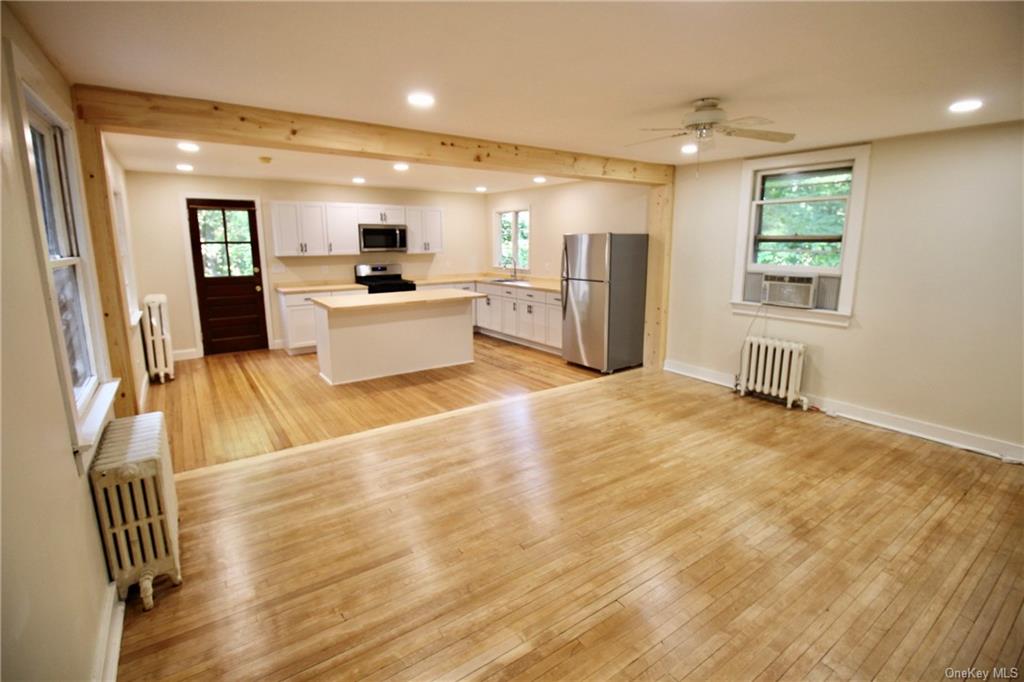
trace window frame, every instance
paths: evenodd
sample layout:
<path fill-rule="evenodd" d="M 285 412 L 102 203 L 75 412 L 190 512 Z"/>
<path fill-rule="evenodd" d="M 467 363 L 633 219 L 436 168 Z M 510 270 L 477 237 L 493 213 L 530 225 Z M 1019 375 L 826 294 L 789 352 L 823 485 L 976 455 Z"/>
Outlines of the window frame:
<path fill-rule="evenodd" d="M 528 244 L 528 253 L 529 259 L 532 263 L 533 228 L 534 229 L 532 208 L 528 205 L 511 208 L 499 209 L 495 211 L 493 232 L 494 238 L 493 259 L 493 266 L 499 268 L 506 268 L 510 266 L 502 264 L 501 247 L 501 215 L 507 213 L 515 213 L 513 224 L 513 253 L 519 253 L 519 222 L 518 217 L 520 213 L 528 213 L 530 217 Z M 530 267 L 523 267 L 517 263 L 518 272 L 530 273 Z"/>
<path fill-rule="evenodd" d="M 804 321 L 837 326 L 848 326 L 852 313 L 869 172 L 870 144 L 746 160 L 742 165 L 738 213 L 733 284 L 730 302 L 734 313 Z M 835 268 L 759 264 L 754 262 L 759 188 L 759 179 L 766 175 L 848 166 L 852 168 L 851 188 L 846 198 L 847 206 L 839 266 Z M 836 310 L 777 308 L 767 311 L 759 303 L 743 301 L 744 281 L 748 273 L 766 274 L 840 276 L 838 305 Z"/>
<path fill-rule="evenodd" d="M 37 251 L 46 299 L 48 319 L 67 416 L 75 454 L 90 452 L 112 407 L 117 381 L 111 381 L 95 269 L 85 208 L 85 196 L 81 182 L 77 141 L 72 127 L 45 100 L 20 81 L 18 109 L 25 145 L 23 164 L 31 198 Z M 61 207 L 67 228 L 75 243 L 73 255 L 54 258 L 50 253 L 43 206 L 38 179 L 33 130 L 45 127 L 47 141 L 57 140 L 54 130 L 60 130 L 61 150 L 53 149 L 53 155 L 60 154 L 59 169 L 49 165 L 49 184 L 59 186 Z M 55 270 L 74 266 L 87 348 L 93 375 L 79 389 L 75 389 L 61 321 L 54 274 Z M 80 474 L 87 470 L 88 463 L 76 456 Z"/>

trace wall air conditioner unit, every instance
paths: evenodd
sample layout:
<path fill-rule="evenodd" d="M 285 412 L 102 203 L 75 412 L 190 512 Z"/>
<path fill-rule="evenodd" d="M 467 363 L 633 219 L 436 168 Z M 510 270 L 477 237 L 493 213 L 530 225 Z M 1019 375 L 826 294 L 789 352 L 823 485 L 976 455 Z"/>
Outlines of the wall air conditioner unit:
<path fill-rule="evenodd" d="M 764 274 L 761 290 L 761 303 L 771 305 L 799 308 L 813 308 L 816 296 L 817 276 L 796 276 Z"/>
<path fill-rule="evenodd" d="M 143 298 L 143 316 L 141 320 L 148 373 L 151 379 L 158 380 L 162 383 L 168 379 L 174 379 L 174 361 L 170 330 L 170 323 L 166 296 L 161 294 L 151 294 Z"/>

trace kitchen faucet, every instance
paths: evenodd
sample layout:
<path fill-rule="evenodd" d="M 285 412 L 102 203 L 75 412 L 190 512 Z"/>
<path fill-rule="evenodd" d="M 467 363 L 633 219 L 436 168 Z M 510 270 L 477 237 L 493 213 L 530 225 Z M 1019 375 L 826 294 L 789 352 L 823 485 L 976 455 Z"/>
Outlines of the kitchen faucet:
<path fill-rule="evenodd" d="M 503 265 L 507 270 L 509 267 L 511 262 L 512 276 L 513 280 L 518 280 L 518 263 L 515 257 L 510 255 L 511 256 L 506 256 L 503 260 Z"/>

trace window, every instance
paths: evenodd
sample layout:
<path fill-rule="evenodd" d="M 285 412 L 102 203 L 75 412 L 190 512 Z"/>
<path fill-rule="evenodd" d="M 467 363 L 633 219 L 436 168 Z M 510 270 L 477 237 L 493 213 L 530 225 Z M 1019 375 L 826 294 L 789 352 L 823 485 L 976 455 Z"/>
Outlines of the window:
<path fill-rule="evenodd" d="M 37 193 L 38 208 L 42 219 L 49 277 L 56 309 L 54 313 L 61 338 L 57 354 L 62 358 L 67 383 L 72 394 L 76 417 L 80 418 L 98 384 L 96 356 L 91 333 L 86 280 L 83 271 L 85 267 L 80 251 L 78 226 L 73 208 L 68 156 L 64 130 L 36 111 L 30 110 L 28 114 L 30 147 L 29 152 Z"/>
<path fill-rule="evenodd" d="M 744 163 L 741 178 L 741 203 L 737 231 L 735 268 L 731 301 L 734 312 L 847 326 L 852 312 L 854 285 L 866 191 L 870 145 L 851 147 L 748 160 Z M 760 307 L 764 278 L 767 274 L 817 277 L 811 309 L 798 309 L 769 306 Z"/>
<path fill-rule="evenodd" d="M 204 276 L 209 277 L 251 276 L 255 273 L 248 210 L 239 210 L 212 208 L 199 208 L 197 212 Z"/>
<path fill-rule="evenodd" d="M 780 267 L 799 266 L 838 270 L 841 260 L 842 241 L 846 223 L 847 205 L 852 179 L 852 165 L 835 168 L 758 173 L 754 216 L 753 263 Z"/>
<path fill-rule="evenodd" d="M 496 265 L 500 267 L 508 267 L 512 265 L 512 259 L 515 259 L 516 267 L 520 270 L 529 270 L 530 234 L 530 210 L 516 210 L 502 211 L 497 214 Z"/>

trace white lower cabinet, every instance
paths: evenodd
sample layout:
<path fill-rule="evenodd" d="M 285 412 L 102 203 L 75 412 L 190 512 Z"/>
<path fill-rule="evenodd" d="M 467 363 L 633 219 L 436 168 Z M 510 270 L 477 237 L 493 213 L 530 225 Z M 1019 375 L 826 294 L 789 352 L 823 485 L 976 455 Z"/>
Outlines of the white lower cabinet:
<path fill-rule="evenodd" d="M 280 311 L 283 334 L 283 347 L 290 354 L 296 354 L 316 351 L 316 346 L 313 298 L 346 295 L 367 295 L 366 290 L 346 290 L 344 291 L 310 292 L 287 294 L 279 294 Z"/>
<path fill-rule="evenodd" d="M 517 307 L 515 299 L 498 298 L 500 314 L 498 331 L 509 336 L 518 336 L 517 331 Z"/>
<path fill-rule="evenodd" d="M 550 346 L 557 348 L 561 348 L 562 344 L 562 311 L 561 304 L 545 304 L 546 323 L 546 338 L 545 343 Z"/>
<path fill-rule="evenodd" d="M 483 330 L 498 332 L 505 336 L 552 348 L 561 349 L 562 323 L 560 294 L 537 289 L 516 286 L 479 283 L 475 286 L 478 292 L 487 294 L 486 298 L 478 300 L 476 306 L 476 326 Z"/>

